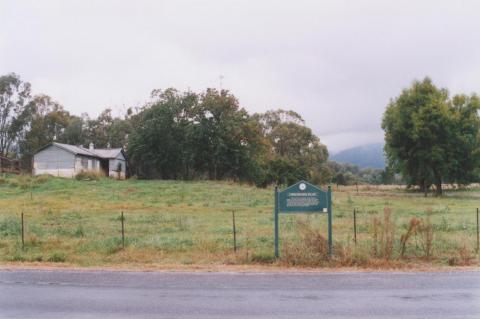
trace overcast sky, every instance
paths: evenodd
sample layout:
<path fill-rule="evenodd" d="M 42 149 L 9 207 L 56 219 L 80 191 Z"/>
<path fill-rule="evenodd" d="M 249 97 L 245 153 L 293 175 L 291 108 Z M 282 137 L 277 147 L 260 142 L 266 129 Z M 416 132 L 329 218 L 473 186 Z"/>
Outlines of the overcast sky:
<path fill-rule="evenodd" d="M 143 104 L 153 89 L 172 87 L 201 91 L 208 87 L 222 87 L 230 90 L 239 98 L 241 105 L 251 112 L 260 112 L 276 108 L 292 109 L 300 113 L 331 152 L 353 146 L 382 141 L 381 118 L 388 101 L 414 80 L 428 75 L 440 86 L 449 88 L 452 93 L 480 92 L 480 1 L 298 1 L 230 1 L 226 0 L 210 1 L 86 1 L 43 1 L 0 0 L 0 74 L 14 72 L 32 84 L 35 93 L 47 93 L 76 115 L 86 111 L 94 117 L 107 106 L 119 112 L 130 106 Z"/>

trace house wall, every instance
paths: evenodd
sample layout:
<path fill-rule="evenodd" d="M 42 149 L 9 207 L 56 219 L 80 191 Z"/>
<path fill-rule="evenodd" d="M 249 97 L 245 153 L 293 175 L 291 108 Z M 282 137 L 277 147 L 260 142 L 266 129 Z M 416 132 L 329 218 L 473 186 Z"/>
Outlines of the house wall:
<path fill-rule="evenodd" d="M 125 179 L 126 177 L 126 160 L 122 153 L 119 153 L 115 159 L 109 159 L 109 176 L 115 178 Z M 121 171 L 119 172 L 117 171 L 119 163 L 121 164 Z"/>
<path fill-rule="evenodd" d="M 75 176 L 75 155 L 54 145 L 51 145 L 34 155 L 33 162 L 33 175 L 49 174 L 50 175 L 62 177 L 70 177 L 70 178 Z"/>
<path fill-rule="evenodd" d="M 98 159 L 80 155 L 76 155 L 75 158 L 75 174 L 76 174 L 83 171 L 92 171 L 99 172 L 101 171 L 100 160 Z"/>

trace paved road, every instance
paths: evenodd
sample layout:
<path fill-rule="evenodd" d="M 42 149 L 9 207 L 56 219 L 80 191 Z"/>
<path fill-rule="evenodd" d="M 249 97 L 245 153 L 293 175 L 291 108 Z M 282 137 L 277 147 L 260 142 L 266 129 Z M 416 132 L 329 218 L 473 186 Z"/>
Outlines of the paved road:
<path fill-rule="evenodd" d="M 187 273 L 108 272 L 40 271 L 0 271 L 0 318 L 228 318 L 436 318 L 480 318 L 480 272 L 432 273 L 312 273 L 295 274 Z"/>

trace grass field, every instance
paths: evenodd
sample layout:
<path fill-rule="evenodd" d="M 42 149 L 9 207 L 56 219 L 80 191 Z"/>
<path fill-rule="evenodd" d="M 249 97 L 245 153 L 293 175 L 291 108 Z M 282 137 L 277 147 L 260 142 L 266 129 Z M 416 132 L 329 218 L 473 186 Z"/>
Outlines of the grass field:
<path fill-rule="evenodd" d="M 94 181 L 81 181 L 48 177 L 11 176 L 3 175 L 0 179 L 0 263 L 34 262 L 41 263 L 57 262 L 81 266 L 130 266 L 180 264 L 184 265 L 273 263 L 279 265 L 336 266 L 403 266 L 423 264 L 448 265 L 479 265 L 479 259 L 476 253 L 476 208 L 480 206 L 480 189 L 448 190 L 444 198 L 429 198 L 394 187 L 361 186 L 358 193 L 353 186 L 333 190 L 333 230 L 335 250 L 333 259 L 328 259 L 325 254 L 326 215 L 280 215 L 281 257 L 277 262 L 273 257 L 273 189 L 259 189 L 252 186 L 223 182 L 142 181 L 138 180 L 116 181 L 109 179 Z M 235 211 L 238 251 L 233 253 L 232 211 Z M 120 212 L 125 214 L 126 247 L 122 249 Z M 355 207 L 357 211 L 357 245 L 353 241 L 353 225 L 352 212 Z M 20 216 L 23 211 L 25 218 L 25 246 L 22 250 Z"/>

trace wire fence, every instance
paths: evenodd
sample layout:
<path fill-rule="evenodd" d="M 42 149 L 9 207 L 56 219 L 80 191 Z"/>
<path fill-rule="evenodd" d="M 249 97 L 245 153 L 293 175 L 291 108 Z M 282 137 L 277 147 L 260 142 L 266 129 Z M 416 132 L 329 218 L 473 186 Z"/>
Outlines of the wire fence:
<path fill-rule="evenodd" d="M 273 216 L 254 216 L 250 213 L 243 213 L 232 211 L 220 214 L 217 220 L 207 220 L 203 217 L 186 214 L 153 212 L 140 214 L 124 212 L 87 215 L 80 213 L 48 213 L 40 215 L 33 213 L 5 216 L 0 219 L 0 248 L 4 248 L 3 259 L 14 261 L 46 261 L 61 262 L 68 261 L 84 263 L 86 258 L 106 261 L 114 255 L 126 251 L 137 252 L 137 262 L 153 259 L 138 253 L 143 251 L 147 254 L 159 254 L 161 258 L 173 261 L 187 256 L 192 264 L 200 259 L 224 262 L 227 255 L 242 255 L 242 261 L 273 261 Z M 479 209 L 474 210 L 463 223 L 451 224 L 444 218 L 433 218 L 428 213 L 423 217 L 407 217 L 397 218 L 387 209 L 383 212 L 355 208 L 352 212 L 337 212 L 338 225 L 334 223 L 334 258 L 345 258 L 345 251 L 360 251 L 370 258 L 391 259 L 411 259 L 444 260 L 450 264 L 470 264 L 479 252 Z M 322 251 L 321 238 L 325 232 L 326 222 L 320 214 L 302 216 L 287 216 L 281 220 L 281 242 L 283 246 L 282 255 L 291 256 L 289 249 L 309 251 Z M 310 229 L 299 227 L 299 217 Z"/>

